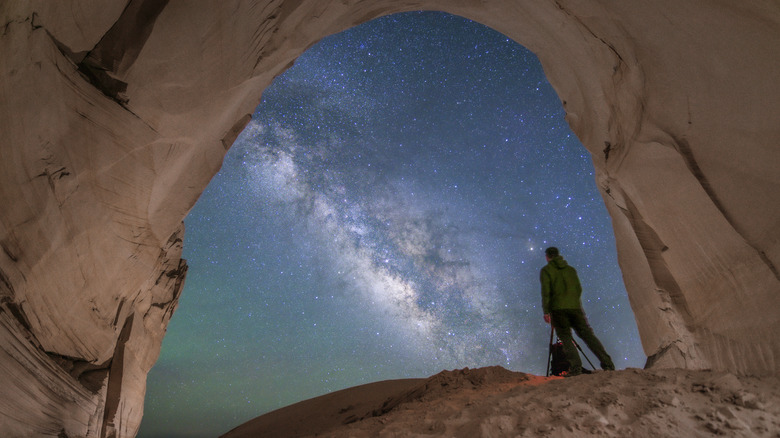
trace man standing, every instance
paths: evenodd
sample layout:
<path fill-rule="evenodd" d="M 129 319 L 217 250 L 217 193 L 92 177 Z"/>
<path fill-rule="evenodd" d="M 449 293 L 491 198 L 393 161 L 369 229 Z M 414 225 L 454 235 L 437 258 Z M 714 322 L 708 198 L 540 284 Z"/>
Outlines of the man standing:
<path fill-rule="evenodd" d="M 550 247 L 545 250 L 547 265 L 542 268 L 540 274 L 542 301 L 545 322 L 552 323 L 563 345 L 564 351 L 570 365 L 568 376 L 574 376 L 582 373 L 582 363 L 578 352 L 574 344 L 571 331 L 573 329 L 600 361 L 601 368 L 605 370 L 615 370 L 614 365 L 610 357 L 588 323 L 581 302 L 582 288 L 576 270 L 568 264 L 560 254 L 556 247 Z"/>

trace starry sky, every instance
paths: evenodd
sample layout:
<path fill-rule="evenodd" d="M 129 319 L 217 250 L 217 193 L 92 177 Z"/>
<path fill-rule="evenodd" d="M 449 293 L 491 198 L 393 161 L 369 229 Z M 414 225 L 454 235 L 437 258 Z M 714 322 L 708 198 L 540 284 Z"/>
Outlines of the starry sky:
<path fill-rule="evenodd" d="M 542 318 L 539 279 L 546 246 L 557 246 L 579 273 L 584 288 L 583 304 L 594 329 L 619 368 L 644 366 L 645 359 L 617 261 L 611 222 L 595 183 L 592 159 L 565 122 L 562 106 L 534 54 L 500 33 L 460 17 L 436 12 L 413 12 L 380 18 L 324 39 L 307 51 L 265 91 L 252 120 L 225 157 L 223 166 L 187 217 L 184 253 L 190 268 L 181 299 L 164 340 L 159 360 L 150 373 L 140 437 L 217 436 L 263 413 L 332 391 L 380 380 L 429 376 L 445 369 L 499 365 L 515 371 L 545 374 L 549 328 Z"/>

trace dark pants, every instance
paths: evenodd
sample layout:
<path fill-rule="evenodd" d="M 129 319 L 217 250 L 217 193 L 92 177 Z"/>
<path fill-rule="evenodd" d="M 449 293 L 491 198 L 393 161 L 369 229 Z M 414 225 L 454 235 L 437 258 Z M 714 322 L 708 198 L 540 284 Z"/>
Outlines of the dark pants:
<path fill-rule="evenodd" d="M 569 361 L 570 365 L 569 374 L 580 374 L 582 371 L 582 363 L 576 347 L 574 344 L 571 332 L 572 328 L 599 360 L 601 368 L 607 370 L 614 370 L 614 365 L 611 358 L 608 354 L 588 323 L 583 309 L 561 309 L 551 311 L 551 319 L 556 332 L 563 345 L 564 350 L 566 357 Z"/>

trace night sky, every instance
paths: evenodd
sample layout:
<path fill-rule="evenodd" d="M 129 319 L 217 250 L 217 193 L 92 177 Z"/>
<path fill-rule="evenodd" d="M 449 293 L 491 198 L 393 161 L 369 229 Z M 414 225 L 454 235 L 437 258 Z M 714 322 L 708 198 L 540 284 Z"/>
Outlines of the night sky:
<path fill-rule="evenodd" d="M 578 269 L 584 289 L 583 303 L 592 326 L 619 368 L 644 366 L 645 359 L 617 262 L 611 222 L 595 184 L 592 159 L 565 122 L 563 108 L 534 55 L 502 34 L 460 17 L 430 12 L 389 15 L 327 38 L 307 51 L 267 89 L 248 126 L 227 154 L 223 166 L 186 219 L 184 255 L 190 266 L 181 300 L 164 340 L 159 360 L 149 375 L 141 437 L 215 436 L 265 412 L 332 391 L 380 380 L 429 376 L 445 369 L 499 365 L 512 370 L 544 375 L 550 327 L 542 319 L 539 279 L 546 246 L 558 246 L 566 259 Z"/>

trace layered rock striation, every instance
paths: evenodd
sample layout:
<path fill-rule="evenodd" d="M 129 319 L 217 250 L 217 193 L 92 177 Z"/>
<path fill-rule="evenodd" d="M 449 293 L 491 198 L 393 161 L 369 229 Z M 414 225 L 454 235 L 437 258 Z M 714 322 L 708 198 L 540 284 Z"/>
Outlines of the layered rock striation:
<path fill-rule="evenodd" d="M 246 124 L 265 87 L 311 45 L 323 37 L 384 14 L 419 9 L 443 10 L 489 25 L 536 52 L 561 100 L 571 127 L 592 154 L 597 181 L 613 221 L 621 267 L 650 367 L 714 368 L 742 374 L 777 375 L 780 370 L 780 259 L 780 65 L 780 9 L 773 1 L 658 1 L 554 0 L 527 2 L 500 0 L 325 1 L 301 0 L 186 2 L 152 0 L 51 2 L 16 0 L 0 4 L 0 133 L 0 371 L 7 382 L 0 386 L 0 431 L 3 435 L 134 436 L 141 420 L 146 374 L 156 360 L 167 323 L 173 314 L 187 269 L 182 257 L 183 219 L 219 167 L 226 151 Z"/>

